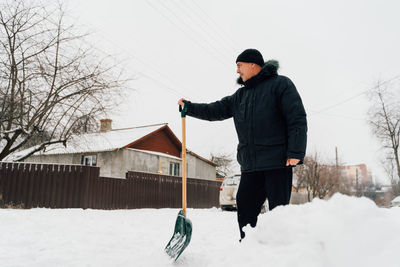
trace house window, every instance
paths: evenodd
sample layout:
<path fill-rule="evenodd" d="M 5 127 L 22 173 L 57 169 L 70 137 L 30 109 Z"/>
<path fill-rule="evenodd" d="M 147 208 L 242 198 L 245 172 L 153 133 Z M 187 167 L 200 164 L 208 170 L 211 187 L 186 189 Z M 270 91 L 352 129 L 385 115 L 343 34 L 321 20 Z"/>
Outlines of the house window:
<path fill-rule="evenodd" d="M 174 176 L 179 176 L 180 174 L 180 165 L 179 163 L 171 162 L 170 161 L 169 171 L 169 175 Z"/>
<path fill-rule="evenodd" d="M 92 166 L 96 166 L 97 164 L 97 155 L 82 155 L 81 158 L 81 165 Z"/>

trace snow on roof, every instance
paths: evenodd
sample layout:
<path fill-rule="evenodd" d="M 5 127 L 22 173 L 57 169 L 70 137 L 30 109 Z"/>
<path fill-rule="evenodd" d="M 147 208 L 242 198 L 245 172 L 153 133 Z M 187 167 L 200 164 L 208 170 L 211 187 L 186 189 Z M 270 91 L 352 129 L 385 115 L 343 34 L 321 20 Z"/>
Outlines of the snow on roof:
<path fill-rule="evenodd" d="M 105 151 L 109 151 L 122 148 L 127 145 L 159 129 L 165 126 L 166 124 L 159 124 L 155 125 L 145 126 L 140 127 L 110 130 L 109 132 L 85 134 L 73 137 L 67 141 L 66 147 L 60 143 L 48 146 L 45 151 L 35 153 L 35 155 L 64 154 L 81 153 Z M 21 151 L 22 154 L 25 151 Z"/>
<path fill-rule="evenodd" d="M 128 145 L 149 134 L 164 127 L 166 123 L 162 124 L 158 124 L 146 126 L 142 126 L 129 128 L 117 129 L 106 132 L 85 134 L 71 137 L 67 142 L 66 147 L 61 143 L 54 144 L 47 146 L 45 150 L 37 152 L 33 155 L 48 155 L 63 154 L 86 153 L 91 153 L 105 151 L 110 151 L 123 148 Z M 25 155 L 35 147 L 33 147 L 14 153 L 5 159 L 11 161 L 24 155 Z M 181 158 L 169 155 L 164 153 L 144 150 L 135 149 L 135 150 L 171 158 L 177 160 L 181 160 Z M 189 150 L 187 152 L 211 165 L 217 165 L 209 160 L 208 160 Z"/>

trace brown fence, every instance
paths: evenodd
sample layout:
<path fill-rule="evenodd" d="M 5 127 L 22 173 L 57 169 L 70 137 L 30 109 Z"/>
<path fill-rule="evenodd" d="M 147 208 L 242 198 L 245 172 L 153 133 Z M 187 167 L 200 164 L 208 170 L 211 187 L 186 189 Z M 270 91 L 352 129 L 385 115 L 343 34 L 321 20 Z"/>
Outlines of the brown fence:
<path fill-rule="evenodd" d="M 127 179 L 122 179 L 99 177 L 99 167 L 72 165 L 40 164 L 24 163 L 12 163 L 0 162 L 0 204 L 14 206 L 19 205 L 25 208 L 43 207 L 50 208 L 78 208 L 111 209 L 160 208 L 181 208 L 181 177 L 177 177 L 137 172 L 128 172 Z M 220 182 L 188 178 L 188 207 L 197 208 L 206 208 L 220 205 L 218 201 Z"/>

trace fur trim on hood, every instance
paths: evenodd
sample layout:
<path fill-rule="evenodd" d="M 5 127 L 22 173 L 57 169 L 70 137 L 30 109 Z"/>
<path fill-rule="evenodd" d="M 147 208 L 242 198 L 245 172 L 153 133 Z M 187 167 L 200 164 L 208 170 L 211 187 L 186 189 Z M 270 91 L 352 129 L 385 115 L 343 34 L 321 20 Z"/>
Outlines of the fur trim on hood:
<path fill-rule="evenodd" d="M 241 85 L 246 85 L 254 80 L 263 80 L 270 77 L 278 75 L 277 72 L 279 68 L 279 62 L 276 60 L 267 60 L 269 61 L 265 62 L 260 73 L 253 77 L 248 80 L 249 81 L 243 82 L 243 81 L 241 77 L 240 76 L 237 80 L 237 83 Z"/>

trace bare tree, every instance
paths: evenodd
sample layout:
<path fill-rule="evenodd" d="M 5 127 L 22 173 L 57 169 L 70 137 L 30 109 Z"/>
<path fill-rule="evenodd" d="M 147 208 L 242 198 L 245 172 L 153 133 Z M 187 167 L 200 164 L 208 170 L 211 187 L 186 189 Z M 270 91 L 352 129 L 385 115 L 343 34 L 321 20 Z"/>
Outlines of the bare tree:
<path fill-rule="evenodd" d="M 51 144 L 58 143 L 65 143 L 70 136 L 86 130 L 95 124 L 99 115 L 103 114 L 113 106 L 114 100 L 118 98 L 117 92 L 122 88 L 125 82 L 122 78 L 121 71 L 117 71 L 117 65 L 112 57 L 98 55 L 95 49 L 87 43 L 87 34 L 76 34 L 77 29 L 73 24 L 67 23 L 64 8 L 60 5 L 55 6 L 35 5 L 35 1 L 17 0 L 0 4 L 0 161 L 35 140 L 36 147 L 26 154 L 14 160 L 21 160 Z"/>
<path fill-rule="evenodd" d="M 371 107 L 368 113 L 370 126 L 374 135 L 381 141 L 382 147 L 386 153 L 386 157 L 384 161 L 384 167 L 392 182 L 393 188 L 396 192 L 399 188 L 400 168 L 399 146 L 400 136 L 400 88 L 398 79 L 393 79 L 385 82 L 378 82 L 376 86 L 369 91 L 370 99 L 372 103 Z"/>
<path fill-rule="evenodd" d="M 297 188 L 305 188 L 307 192 L 308 200 L 309 202 L 315 197 L 321 198 L 321 199 L 331 195 L 336 192 L 339 192 L 341 184 L 343 183 L 343 179 L 337 169 L 337 166 L 332 164 L 332 165 L 322 163 L 319 158 L 317 152 L 312 156 L 307 156 L 304 160 L 304 164 L 297 166 L 294 170 L 297 177 Z"/>
<path fill-rule="evenodd" d="M 233 174 L 233 159 L 231 154 L 225 153 L 221 153 L 215 154 L 211 153 L 211 161 L 217 164 L 216 170 L 217 174 L 217 177 L 226 177 Z"/>

